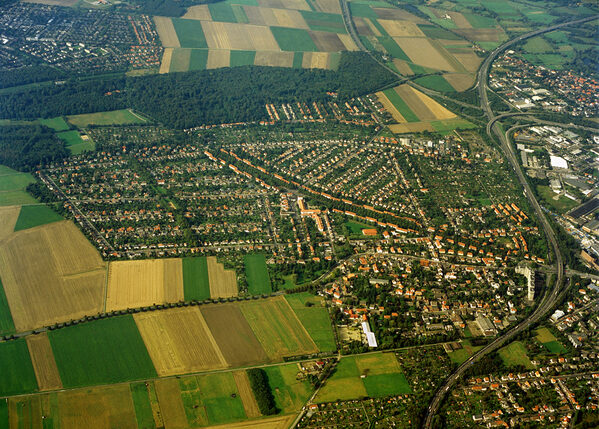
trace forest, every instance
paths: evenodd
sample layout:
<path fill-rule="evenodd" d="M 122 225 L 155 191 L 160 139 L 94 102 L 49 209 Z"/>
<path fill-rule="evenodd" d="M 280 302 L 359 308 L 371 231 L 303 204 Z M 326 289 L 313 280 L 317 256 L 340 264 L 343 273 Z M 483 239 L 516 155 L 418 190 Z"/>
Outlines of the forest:
<path fill-rule="evenodd" d="M 373 92 L 394 82 L 396 78 L 393 74 L 378 65 L 368 54 L 359 52 L 343 52 L 338 71 L 293 69 L 287 68 L 249 66 L 192 72 L 136 77 L 116 77 L 99 80 L 70 80 L 63 84 L 35 88 L 27 91 L 0 94 L 0 118 L 31 119 L 131 108 L 138 110 L 167 126 L 182 129 L 207 124 L 258 121 L 268 118 L 264 104 L 271 103 L 326 101 L 332 97 L 326 92 L 336 92 L 340 101 Z M 368 79 L 365 78 L 364 70 L 368 71 Z"/>
<path fill-rule="evenodd" d="M 31 171 L 42 164 L 45 164 L 63 159 L 69 156 L 69 153 L 65 146 L 64 142 L 55 136 L 53 130 L 41 125 L 29 126 L 12 125 L 10 126 L 0 126 L 0 164 L 6 165 L 12 168 L 23 171 Z"/>

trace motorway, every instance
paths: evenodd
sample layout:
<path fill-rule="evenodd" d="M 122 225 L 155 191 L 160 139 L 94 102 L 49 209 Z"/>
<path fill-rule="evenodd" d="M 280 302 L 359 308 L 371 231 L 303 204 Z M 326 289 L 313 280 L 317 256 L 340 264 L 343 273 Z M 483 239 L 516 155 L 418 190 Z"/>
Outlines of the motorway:
<path fill-rule="evenodd" d="M 555 259 L 556 275 L 555 282 L 551 290 L 546 290 L 535 310 L 525 319 L 516 326 L 497 338 L 472 356 L 461 365 L 449 376 L 436 392 L 429 404 L 422 428 L 430 429 L 433 427 L 433 418 L 438 411 L 446 394 L 473 364 L 486 355 L 496 350 L 523 331 L 536 323 L 550 311 L 566 292 L 567 288 L 561 289 L 564 282 L 564 271 L 563 260 L 554 231 L 547 220 L 524 175 L 512 147 L 510 136 L 511 129 L 504 133 L 495 120 L 496 116 L 490 106 L 487 93 L 487 79 L 490 66 L 499 54 L 511 46 L 529 38 L 552 31 L 565 26 L 583 23 L 598 18 L 593 16 L 581 19 L 562 23 L 521 35 L 516 38 L 506 42 L 493 51 L 484 61 L 477 74 L 477 85 L 481 106 L 485 112 L 490 124 L 488 131 L 494 133 L 499 139 L 502 149 L 524 190 L 524 194 L 533 208 L 537 218 L 541 223 L 546 236 L 552 248 Z"/>

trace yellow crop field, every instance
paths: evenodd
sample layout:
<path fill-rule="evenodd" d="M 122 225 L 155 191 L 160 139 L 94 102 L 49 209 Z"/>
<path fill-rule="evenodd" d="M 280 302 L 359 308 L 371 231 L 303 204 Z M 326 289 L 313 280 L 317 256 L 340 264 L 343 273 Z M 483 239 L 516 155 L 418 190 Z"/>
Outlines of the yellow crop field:
<path fill-rule="evenodd" d="M 447 109 L 425 94 L 415 89 L 410 87 L 411 91 L 415 94 L 422 103 L 433 115 L 432 120 L 439 120 L 452 119 L 457 117 L 455 114 Z M 408 104 L 416 114 L 420 117 L 420 116 L 416 109 L 413 108 L 411 103 L 409 101 Z M 421 119 L 425 120 L 422 116 Z"/>
<path fill-rule="evenodd" d="M 394 8 L 372 8 L 377 15 L 381 19 L 395 20 L 399 20 L 408 21 L 417 24 L 426 24 L 428 23 L 425 19 L 420 18 L 413 14 L 402 9 Z"/>
<path fill-rule="evenodd" d="M 313 69 L 315 68 L 326 69 L 328 65 L 329 53 L 325 52 L 307 52 L 303 56 L 302 68 L 309 68 Z"/>
<path fill-rule="evenodd" d="M 258 417 L 261 415 L 255 398 L 246 372 L 244 370 L 240 371 L 235 371 L 233 374 L 234 379 L 242 401 L 244 409 L 248 418 L 253 418 Z"/>
<path fill-rule="evenodd" d="M 311 9 L 305 0 L 257 0 L 260 6 L 266 7 L 286 9 L 290 9 L 310 11 Z"/>
<path fill-rule="evenodd" d="M 336 0 L 315 0 L 315 2 L 322 12 L 338 14 L 342 14 L 339 2 Z"/>
<path fill-rule="evenodd" d="M 183 290 L 182 261 L 178 259 L 159 259 L 157 260 L 123 261 L 112 262 L 109 266 L 108 283 L 106 302 L 106 310 L 110 311 L 138 307 L 167 302 L 177 302 L 184 299 Z"/>
<path fill-rule="evenodd" d="M 0 245 L 0 274 L 17 331 L 22 331 L 99 313 L 102 307 L 104 293 L 105 265 L 97 251 L 74 224 L 69 221 L 61 221 L 17 232 L 5 239 Z"/>
<path fill-rule="evenodd" d="M 244 24 L 217 22 L 200 21 L 206 38 L 207 44 L 210 49 L 243 50 L 280 50 L 272 33 L 268 27 Z"/>
<path fill-rule="evenodd" d="M 17 220 L 20 212 L 20 206 L 5 206 L 0 208 L 0 240 L 4 239 L 12 234 Z"/>
<path fill-rule="evenodd" d="M 358 49 L 355 43 L 349 34 L 339 34 L 337 35 L 339 39 L 343 44 L 346 50 L 351 51 L 357 51 Z"/>
<path fill-rule="evenodd" d="M 422 122 L 416 122 L 412 123 L 393 124 L 388 126 L 390 130 L 394 133 L 400 134 L 414 132 L 431 131 L 435 131 L 430 123 Z"/>
<path fill-rule="evenodd" d="M 141 334 L 157 372 L 160 376 L 164 376 L 226 368 L 227 364 L 200 311 L 197 307 L 183 307 L 164 311 L 147 313 L 138 313 L 134 315 L 134 319 Z"/>
<path fill-rule="evenodd" d="M 173 52 L 173 48 L 165 48 L 163 54 L 159 71 L 160 74 L 168 73 L 170 69 L 171 61 Z"/>
<path fill-rule="evenodd" d="M 453 55 L 464 67 L 467 71 L 472 72 L 477 72 L 478 68 L 482 61 L 482 59 L 473 52 L 467 53 L 454 53 Z"/>
<path fill-rule="evenodd" d="M 62 388 L 62 384 L 50 343 L 46 333 L 26 336 L 26 340 L 34 369 L 39 388 L 41 390 L 52 390 Z"/>
<path fill-rule="evenodd" d="M 396 122 L 401 123 L 407 122 L 405 119 L 383 92 L 377 92 L 376 95 L 378 99 L 384 107 L 386 111 L 390 113 L 393 118 Z"/>
<path fill-rule="evenodd" d="M 393 59 L 393 63 L 400 73 L 407 76 L 413 75 L 414 73 L 405 60 Z"/>
<path fill-rule="evenodd" d="M 212 19 L 208 6 L 209 5 L 203 4 L 205 5 L 198 5 L 190 6 L 182 17 L 186 19 L 193 19 L 211 21 Z"/>
<path fill-rule="evenodd" d="M 391 20 L 379 19 L 378 21 L 383 27 L 388 34 L 393 37 L 397 36 L 406 37 L 425 37 L 424 33 L 420 29 L 417 25 L 411 22 L 407 21 Z"/>
<path fill-rule="evenodd" d="M 156 29 L 164 47 L 180 47 L 180 43 L 172 22 L 170 18 L 165 17 L 155 16 L 154 19 L 156 25 Z"/>
<path fill-rule="evenodd" d="M 395 37 L 395 41 L 411 60 L 413 63 L 430 68 L 448 71 L 455 71 L 454 67 L 445 59 L 431 43 L 429 39 L 423 38 L 403 38 Z"/>
<path fill-rule="evenodd" d="M 225 270 L 223 264 L 217 262 L 216 257 L 207 257 L 207 263 L 208 275 L 210 286 L 210 294 L 211 298 L 216 298 L 236 296 L 238 295 L 237 280 L 235 270 Z"/>
<path fill-rule="evenodd" d="M 475 77 L 473 74 L 455 74 L 445 74 L 444 77 L 456 91 L 464 91 L 471 87 L 474 83 Z"/>
<path fill-rule="evenodd" d="M 210 425 L 210 429 L 285 429 L 289 427 L 295 418 L 295 415 L 290 415 L 286 416 L 272 418 L 256 420 L 252 421 L 248 421 L 236 423 L 230 423 L 225 425 L 211 426 Z"/>
<path fill-rule="evenodd" d="M 230 51 L 226 50 L 209 50 L 206 68 L 208 69 L 212 69 L 224 67 L 228 67 L 230 64 Z"/>
<path fill-rule="evenodd" d="M 307 29 L 309 28 L 302 15 L 298 11 L 294 10 L 276 9 L 272 9 L 272 11 L 277 20 L 278 26 L 285 27 Z"/>
<path fill-rule="evenodd" d="M 290 67 L 293 65 L 293 61 L 294 53 L 292 52 L 261 51 L 257 51 L 254 61 L 254 65 L 266 66 L 281 67 Z"/>
<path fill-rule="evenodd" d="M 181 397 L 181 391 L 179 385 L 179 381 L 175 378 L 169 378 L 165 379 L 159 379 L 154 382 L 157 396 L 165 427 L 166 428 L 187 428 L 189 426 L 185 411 Z"/>

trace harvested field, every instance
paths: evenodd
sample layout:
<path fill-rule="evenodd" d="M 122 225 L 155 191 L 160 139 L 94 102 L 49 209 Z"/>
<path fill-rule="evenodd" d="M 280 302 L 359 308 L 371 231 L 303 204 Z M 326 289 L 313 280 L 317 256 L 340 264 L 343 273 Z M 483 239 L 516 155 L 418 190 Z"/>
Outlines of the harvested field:
<path fill-rule="evenodd" d="M 187 11 L 181 18 L 188 19 L 193 19 L 211 21 L 212 19 L 208 6 L 204 4 L 205 5 L 200 5 L 190 6 Z"/>
<path fill-rule="evenodd" d="M 302 68 L 308 68 L 313 69 L 315 68 L 326 69 L 328 64 L 328 57 L 330 55 L 326 52 L 307 52 L 303 54 Z"/>
<path fill-rule="evenodd" d="M 216 305 L 205 306 L 200 310 L 224 357 L 231 367 L 238 367 L 267 362 L 269 359 L 237 304 L 220 304 Z"/>
<path fill-rule="evenodd" d="M 173 51 L 174 48 L 165 48 L 163 54 L 159 71 L 160 74 L 164 74 L 169 72 L 170 70 L 171 62 Z"/>
<path fill-rule="evenodd" d="M 425 94 L 415 89 L 410 87 L 412 91 L 419 99 L 428 111 L 430 111 L 433 115 L 433 119 L 437 120 L 452 119 L 457 117 L 454 113 L 450 111 Z M 424 120 L 424 117 L 421 117 L 418 108 L 411 108 L 420 118 Z M 412 104 L 408 103 L 411 107 L 412 107 Z M 422 109 L 423 113 L 426 110 Z"/>
<path fill-rule="evenodd" d="M 179 385 L 179 381 L 175 378 L 169 378 L 154 381 L 157 396 L 165 428 L 186 428 L 189 426 L 181 396 L 181 391 Z"/>
<path fill-rule="evenodd" d="M 280 360 L 284 357 L 288 356 L 310 354 L 319 350 L 287 302 L 282 296 L 268 300 L 241 302 L 240 307 L 242 312 L 269 357 L 274 360 Z"/>
<path fill-rule="evenodd" d="M 163 47 L 180 47 L 179 40 L 171 19 L 166 17 L 155 16 L 154 19 L 156 25 L 156 29 L 160 38 L 162 42 Z"/>
<path fill-rule="evenodd" d="M 294 419 L 296 415 L 292 415 L 288 416 L 285 416 L 259 420 L 235 423 L 225 424 L 227 425 L 210 426 L 210 429 L 284 429 L 288 428 Z"/>
<path fill-rule="evenodd" d="M 412 61 L 416 64 L 435 69 L 450 71 L 455 71 L 454 67 L 450 64 L 432 44 L 430 40 L 425 38 L 396 38 L 394 40 Z"/>
<path fill-rule="evenodd" d="M 343 44 L 346 50 L 353 51 L 357 51 L 358 49 L 355 43 L 349 34 L 339 34 L 337 35 L 339 39 Z"/>
<path fill-rule="evenodd" d="M 456 91 L 464 91 L 471 87 L 474 83 L 475 77 L 473 74 L 446 74 L 442 77 L 444 77 Z"/>
<path fill-rule="evenodd" d="M 364 20 L 367 24 L 369 28 L 374 35 L 378 37 L 382 36 L 382 34 L 379 30 L 375 25 L 372 20 L 368 18 L 364 18 Z"/>
<path fill-rule="evenodd" d="M 197 307 L 187 307 L 158 312 L 134 314 L 134 319 L 140 332 L 153 363 L 159 376 L 164 376 L 225 368 L 227 364 L 214 339 L 202 315 Z"/>
<path fill-rule="evenodd" d="M 259 417 L 261 414 L 259 409 L 255 398 L 246 372 L 244 371 L 237 371 L 233 373 L 234 379 L 242 401 L 244 409 L 248 418 Z"/>
<path fill-rule="evenodd" d="M 90 389 L 62 392 L 58 393 L 58 402 L 59 416 L 53 416 L 56 420 L 60 420 L 60 429 L 78 429 L 82 428 L 111 429 L 115 427 L 115 423 L 118 422 L 118 427 L 124 429 L 136 429 L 137 425 L 133 403 L 128 385 L 107 386 Z"/>
<path fill-rule="evenodd" d="M 17 332 L 98 313 L 101 311 L 103 299 L 105 265 L 97 251 L 71 221 L 61 221 L 15 233 L 0 244 L 0 273 Z"/>
<path fill-rule="evenodd" d="M 0 207 L 0 241 L 9 236 L 13 233 L 16 222 L 19 216 L 20 210 L 20 206 L 8 206 L 4 207 Z"/>
<path fill-rule="evenodd" d="M 426 121 L 435 120 L 436 118 L 433 113 L 422 100 L 419 96 L 420 92 L 415 90 L 407 85 L 402 85 L 394 89 L 414 113 L 421 121 Z"/>
<path fill-rule="evenodd" d="M 324 52 L 336 52 L 344 50 L 345 46 L 336 33 L 332 33 L 316 31 L 312 31 L 310 35 L 316 46 L 319 51 Z"/>
<path fill-rule="evenodd" d="M 178 48 L 173 51 L 170 64 L 169 72 L 183 72 L 188 71 L 190 67 L 191 49 L 182 48 Z"/>
<path fill-rule="evenodd" d="M 225 67 L 229 67 L 230 63 L 230 51 L 226 50 L 209 50 L 208 54 L 208 58 L 206 66 L 207 69 L 213 69 Z"/>
<path fill-rule="evenodd" d="M 269 27 L 244 24 L 202 21 L 202 26 L 207 42 L 207 46 L 211 49 L 244 50 L 271 50 L 276 51 L 280 50 L 278 45 Z"/>
<path fill-rule="evenodd" d="M 457 12 L 445 12 L 447 13 L 458 28 L 472 28 L 471 24 L 468 21 L 461 13 Z"/>
<path fill-rule="evenodd" d="M 407 122 L 406 120 L 391 102 L 383 92 L 377 92 L 376 95 L 378 99 L 383 105 L 386 111 L 390 113 L 396 122 L 403 123 Z"/>
<path fill-rule="evenodd" d="M 26 337 L 28 347 L 38 384 L 40 390 L 49 390 L 60 389 L 63 387 L 56 363 L 48 337 L 46 333 L 34 335 L 30 335 Z"/>
<path fill-rule="evenodd" d="M 272 9 L 267 8 L 263 8 L 255 6 L 245 5 L 243 8 L 246 15 L 250 24 L 262 26 L 268 26 L 267 19 L 265 19 L 265 15 L 274 22 L 276 19 L 272 13 Z M 270 15 L 267 11 L 271 11 Z"/>
<path fill-rule="evenodd" d="M 429 131 L 434 132 L 432 131 L 436 131 L 430 123 L 422 122 L 418 122 L 414 123 L 409 123 L 395 124 L 389 125 L 389 129 L 394 133 L 400 134 L 416 132 Z"/>
<path fill-rule="evenodd" d="M 233 296 L 237 296 L 238 292 L 236 275 L 235 270 L 225 270 L 223 264 L 217 262 L 216 257 L 207 257 L 207 266 L 210 285 L 210 292 L 211 298 L 225 298 Z"/>
<path fill-rule="evenodd" d="M 463 65 L 466 70 L 470 72 L 474 72 L 478 70 L 478 68 L 482 61 L 482 59 L 473 52 L 467 53 L 454 53 L 453 56 Z"/>
<path fill-rule="evenodd" d="M 255 56 L 254 65 L 268 66 L 279 67 L 291 67 L 293 64 L 294 53 L 292 52 L 261 51 L 257 51 Z"/>
<path fill-rule="evenodd" d="M 388 34 L 393 37 L 399 36 L 400 37 L 425 37 L 424 33 L 420 29 L 417 25 L 411 22 L 407 21 L 388 20 L 382 19 L 377 20 L 383 27 Z"/>
<path fill-rule="evenodd" d="M 184 299 L 182 264 L 181 259 L 159 259 L 155 260 L 125 261 L 111 262 L 109 266 L 107 295 L 106 300 L 106 310 L 109 311 L 146 306 L 159 303 L 180 301 Z"/>
<path fill-rule="evenodd" d="M 406 61 L 397 59 L 393 59 L 393 63 L 399 72 L 404 75 L 409 76 L 414 74 L 414 73 Z"/>
<path fill-rule="evenodd" d="M 295 28 L 308 29 L 308 26 L 303 17 L 297 10 L 272 9 L 272 13 L 273 13 L 277 23 L 273 25 L 277 26 Z"/>
<path fill-rule="evenodd" d="M 316 5 L 319 7 L 322 12 L 338 14 L 342 14 L 339 2 L 336 0 L 315 0 Z"/>
<path fill-rule="evenodd" d="M 372 8 L 372 9 L 380 19 L 397 20 L 402 20 L 411 22 L 415 24 L 426 23 L 428 22 L 404 10 L 396 8 Z"/>
<path fill-rule="evenodd" d="M 286 9 L 304 10 L 308 11 L 312 9 L 310 7 L 305 0 L 258 0 L 260 6 L 267 7 Z"/>

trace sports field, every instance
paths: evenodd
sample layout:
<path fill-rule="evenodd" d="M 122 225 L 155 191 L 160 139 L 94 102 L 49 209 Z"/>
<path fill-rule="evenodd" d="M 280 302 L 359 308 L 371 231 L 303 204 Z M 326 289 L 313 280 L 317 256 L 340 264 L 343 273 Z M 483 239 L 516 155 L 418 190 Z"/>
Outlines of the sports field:
<path fill-rule="evenodd" d="M 266 259 L 264 254 L 249 254 L 244 256 L 245 271 L 249 292 L 254 295 L 265 294 L 270 294 L 272 291 L 272 287 L 266 263 Z"/>
<path fill-rule="evenodd" d="M 138 124 L 142 124 L 148 122 L 143 117 L 129 109 L 85 114 L 68 116 L 67 119 L 69 123 L 79 128 L 84 128 L 90 125 L 104 126 L 107 125 Z"/>
<path fill-rule="evenodd" d="M 21 207 L 18 218 L 15 225 L 14 230 L 18 231 L 58 221 L 63 220 L 63 217 L 45 205 L 26 205 Z"/>
<path fill-rule="evenodd" d="M 128 315 L 94 321 L 49 332 L 48 336 L 50 340 L 62 382 L 65 387 L 73 387 L 122 382 L 156 377 L 157 373 L 153 365 L 141 335 L 132 316 Z"/>
<path fill-rule="evenodd" d="M 321 297 L 313 295 L 307 292 L 297 294 L 285 295 L 285 298 L 299 319 L 320 351 L 335 351 L 337 347 L 334 339 L 331 322 L 327 309 L 324 306 L 324 301 Z"/>

